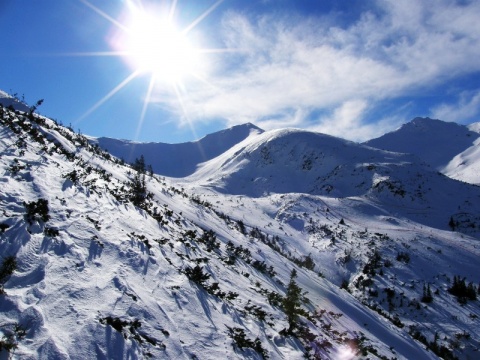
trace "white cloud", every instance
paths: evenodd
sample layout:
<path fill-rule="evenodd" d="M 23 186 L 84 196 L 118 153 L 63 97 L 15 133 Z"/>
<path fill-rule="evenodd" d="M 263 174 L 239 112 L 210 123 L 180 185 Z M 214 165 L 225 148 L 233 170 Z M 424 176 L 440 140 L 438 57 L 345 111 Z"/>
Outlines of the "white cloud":
<path fill-rule="evenodd" d="M 480 21 L 480 1 L 461 5 L 449 0 L 439 0 L 433 5 L 426 2 L 389 0 L 378 2 L 378 8 L 363 14 L 359 20 L 347 27 L 333 27 L 332 22 L 325 18 L 312 18 L 266 16 L 253 20 L 236 13 L 230 13 L 224 19 L 221 31 L 227 48 L 240 50 L 223 56 L 216 64 L 218 71 L 208 76 L 209 87 L 200 82 L 196 88 L 189 86 L 182 102 L 189 119 L 193 121 L 208 118 L 225 118 L 229 125 L 249 121 L 265 124 L 268 128 L 288 126 L 317 128 L 329 133 L 345 136 L 344 130 L 356 129 L 359 140 L 374 132 L 378 125 L 363 123 L 362 116 L 367 108 L 372 109 L 380 101 L 406 95 L 413 91 L 426 91 L 456 76 L 480 71 Z M 332 113 L 332 118 L 321 120 L 320 124 L 311 123 L 310 112 L 319 109 Z M 447 111 L 447 107 L 439 107 L 437 111 Z"/>
<path fill-rule="evenodd" d="M 324 118 L 320 120 L 320 124 L 311 127 L 313 130 L 341 137 L 350 132 L 356 132 L 361 126 L 361 122 L 364 113 L 367 107 L 367 103 L 362 100 L 351 100 L 344 103 L 339 107 L 335 109 L 331 117 Z"/>
<path fill-rule="evenodd" d="M 325 133 L 335 136 L 354 141 L 361 142 L 380 136 L 394 129 L 404 122 L 404 118 L 400 117 L 395 117 L 381 118 L 374 122 L 365 123 L 364 118 L 369 109 L 369 105 L 365 100 L 350 100 L 345 102 L 338 107 L 334 109 L 331 115 L 322 117 L 308 127 L 309 130 Z"/>
<path fill-rule="evenodd" d="M 441 104 L 435 107 L 431 111 L 431 117 L 447 121 L 461 122 L 465 122 L 469 120 L 480 121 L 480 91 L 475 92 L 464 92 L 460 94 L 458 102 L 454 104 Z"/>
<path fill-rule="evenodd" d="M 287 128 L 304 127 L 305 121 L 308 115 L 308 111 L 300 108 L 284 113 L 276 117 L 269 117 L 258 119 L 255 123 L 256 125 L 265 130 L 268 130 L 282 128 Z"/>

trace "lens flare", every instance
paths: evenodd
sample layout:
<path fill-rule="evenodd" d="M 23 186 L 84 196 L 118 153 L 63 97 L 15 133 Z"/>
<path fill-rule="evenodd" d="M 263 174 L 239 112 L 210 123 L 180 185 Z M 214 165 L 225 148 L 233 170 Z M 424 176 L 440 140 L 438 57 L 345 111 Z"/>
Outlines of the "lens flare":
<path fill-rule="evenodd" d="M 173 83 L 184 81 L 186 77 L 199 71 L 200 67 L 200 52 L 192 43 L 185 33 L 179 30 L 170 18 L 157 12 L 139 8 L 129 10 L 127 26 L 127 31 L 119 30 L 116 36 L 112 36 L 111 45 L 116 52 L 124 54 L 124 58 L 133 69 L 154 76 L 157 81 Z"/>
<path fill-rule="evenodd" d="M 139 136 L 150 103 L 168 101 L 169 97 L 163 95 L 165 90 L 170 91 L 176 98 L 182 118 L 188 123 L 194 132 L 193 125 L 190 121 L 183 97 L 183 91 L 189 81 L 198 81 L 210 85 L 207 80 L 208 76 L 207 63 L 204 58 L 207 54 L 217 54 L 233 51 L 229 49 L 214 49 L 204 48 L 192 38 L 192 30 L 215 10 L 224 0 L 218 0 L 184 28 L 179 28 L 174 21 L 177 10 L 177 0 L 173 0 L 168 7 L 155 6 L 140 0 L 124 0 L 124 10 L 121 16 L 115 17 L 94 5 L 88 0 L 78 0 L 112 25 L 108 39 L 109 51 L 81 52 L 62 54 L 64 56 L 118 57 L 124 60 L 132 68 L 132 72 L 112 90 L 90 108 L 77 122 L 87 117 L 135 79 L 144 76 L 148 77 L 148 88 L 145 96 L 135 137 Z M 162 94 L 159 98 L 154 96 L 157 90 Z"/>

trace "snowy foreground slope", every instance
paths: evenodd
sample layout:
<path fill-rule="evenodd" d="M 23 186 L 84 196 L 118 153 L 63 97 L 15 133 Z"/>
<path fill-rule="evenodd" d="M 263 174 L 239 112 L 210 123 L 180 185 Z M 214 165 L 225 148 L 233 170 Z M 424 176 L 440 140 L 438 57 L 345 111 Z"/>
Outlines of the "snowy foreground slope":
<path fill-rule="evenodd" d="M 476 294 L 478 282 L 478 219 L 479 188 L 451 180 L 419 165 L 407 156 L 383 152 L 321 135 L 288 130 L 250 136 L 207 164 L 189 178 L 175 181 L 144 173 L 142 164 L 129 167 L 80 136 L 46 118 L 0 108 L 0 250 L 2 265 L 0 269 L 0 308 L 1 356 L 23 359 L 193 359 L 300 359 L 306 357 L 324 359 L 402 359 L 477 358 L 480 338 L 478 322 L 479 301 L 447 291 L 458 283 L 474 281 Z M 302 289 L 291 309 L 293 284 Z M 13 258 L 17 264 L 7 272 L 5 263 Z M 428 285 L 431 301 L 425 302 L 424 286 Z M 449 230 L 449 218 L 457 231 Z M 294 268 L 298 277 L 290 277 Z"/>

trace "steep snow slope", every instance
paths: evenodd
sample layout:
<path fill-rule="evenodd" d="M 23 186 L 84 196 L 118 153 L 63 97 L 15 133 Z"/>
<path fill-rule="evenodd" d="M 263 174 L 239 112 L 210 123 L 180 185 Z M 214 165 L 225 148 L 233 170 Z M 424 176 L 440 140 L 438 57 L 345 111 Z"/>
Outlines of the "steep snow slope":
<path fill-rule="evenodd" d="M 480 139 L 476 139 L 471 146 L 454 157 L 441 171 L 446 175 L 453 178 L 473 184 L 480 185 Z M 469 130 L 480 134 L 480 123 L 475 123 L 468 126 Z"/>
<path fill-rule="evenodd" d="M 306 253 L 313 260 L 314 268 L 321 276 L 351 293 L 365 306 L 375 311 L 396 327 L 401 328 L 445 358 L 450 358 L 454 354 L 462 359 L 477 358 L 480 341 L 478 318 L 480 311 L 478 300 L 461 303 L 448 292 L 454 277 L 459 276 L 469 282 L 474 281 L 477 289 L 478 259 L 479 255 L 478 239 L 452 232 L 425 226 L 388 211 L 379 204 L 364 198 L 344 198 L 299 194 L 277 194 L 253 199 L 242 195 L 225 195 L 197 185 L 194 190 L 203 193 L 201 198 L 214 204 L 229 216 L 230 221 L 245 224 L 246 230 L 256 241 L 265 243 L 289 259 L 303 259 Z M 387 338 L 392 334 L 381 334 L 383 330 L 370 322 L 370 315 L 355 312 L 357 305 L 349 301 L 338 301 L 332 294 L 325 295 L 331 303 L 333 313 L 344 314 L 350 320 L 363 325 L 363 331 L 369 339 L 373 334 L 382 341 L 398 349 L 396 340 Z M 423 287 L 427 285 L 433 294 L 432 302 L 422 302 Z M 396 357 L 418 358 L 408 352 L 397 352 Z"/>
<path fill-rule="evenodd" d="M 254 227 L 273 226 L 269 239 L 279 235 L 284 222 L 264 215 L 254 222 L 241 225 L 213 205 L 165 180 L 146 176 L 144 181 L 148 191 L 139 203 L 136 182 L 145 176 L 125 166 L 96 147 L 91 146 L 86 138 L 41 117 L 30 117 L 0 109 L 0 211 L 2 264 L 12 255 L 18 264 L 11 275 L 2 267 L 0 284 L 4 292 L 0 297 L 1 356 L 6 357 L 8 348 L 15 358 L 82 359 L 100 358 L 131 359 L 152 358 L 191 359 L 229 359 L 244 358 L 301 359 L 305 353 L 322 358 L 354 358 L 358 354 L 375 354 L 384 358 L 435 358 L 403 330 L 385 323 L 381 316 L 364 306 L 351 295 L 317 274 L 312 267 L 302 265 L 307 253 L 299 252 L 293 257 L 257 237 Z M 296 325 L 291 334 L 281 331 L 289 327 L 284 305 L 290 272 L 296 267 L 298 273 L 297 284 L 308 293 L 297 300 L 303 310 L 295 310 Z M 285 250 L 302 249 L 303 238 L 295 235 L 286 237 Z M 256 213 L 250 207 L 244 214 Z"/>
<path fill-rule="evenodd" d="M 474 125 L 468 127 L 463 125 L 426 118 L 416 118 L 405 124 L 397 130 L 372 140 L 365 142 L 366 145 L 386 150 L 414 154 L 432 166 L 446 175 L 453 178 L 475 184 L 480 184 L 480 173 L 476 170 L 480 169 L 480 163 L 477 153 L 479 133 Z"/>
<path fill-rule="evenodd" d="M 480 122 L 475 122 L 477 123 L 473 123 L 467 126 L 469 130 L 480 134 Z"/>
<path fill-rule="evenodd" d="M 157 143 L 138 143 L 125 140 L 119 140 L 107 138 L 101 138 L 93 139 L 93 142 L 98 144 L 101 148 L 107 150 L 116 157 L 123 158 L 126 162 L 131 163 L 142 155 L 145 157 L 146 162 L 152 166 L 154 172 L 161 175 L 172 177 L 183 177 L 192 174 L 200 163 L 207 161 L 221 154 L 233 146 L 246 138 L 263 132 L 264 131 L 252 124 L 248 123 L 234 127 L 208 135 L 197 141 L 177 144 Z"/>

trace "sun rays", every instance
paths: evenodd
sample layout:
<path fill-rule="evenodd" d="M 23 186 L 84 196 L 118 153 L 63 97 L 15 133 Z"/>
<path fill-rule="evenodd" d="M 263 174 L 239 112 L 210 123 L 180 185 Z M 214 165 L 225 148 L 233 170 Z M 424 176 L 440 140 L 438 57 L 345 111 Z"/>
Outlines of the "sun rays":
<path fill-rule="evenodd" d="M 132 73 L 126 78 L 121 82 L 107 94 L 90 108 L 90 109 L 81 116 L 78 121 L 85 119 L 88 116 L 96 110 L 107 101 L 112 97 L 135 78 L 138 76 L 139 72 L 140 71 L 136 71 Z"/>
<path fill-rule="evenodd" d="M 183 96 L 188 82 L 194 80 L 210 85 L 202 69 L 205 64 L 205 55 L 225 52 L 227 50 L 203 48 L 193 42 L 189 35 L 192 30 L 203 20 L 211 14 L 224 0 L 219 0 L 202 13 L 184 28 L 179 28 L 174 21 L 174 16 L 177 10 L 177 1 L 173 0 L 168 9 L 152 8 L 148 7 L 140 0 L 135 1 L 131 0 L 126 0 L 123 16 L 117 19 L 94 5 L 89 0 L 78 0 L 83 4 L 107 21 L 113 26 L 109 44 L 111 49 L 95 52 L 81 52 L 65 54 L 71 56 L 110 57 L 120 57 L 132 69 L 131 73 L 82 115 L 77 122 L 85 119 L 135 79 L 141 76 L 149 79 L 139 118 L 134 141 L 138 138 L 140 133 L 154 93 L 160 88 L 177 98 L 178 109 L 181 116 L 195 134 L 194 125 L 190 123 Z"/>
<path fill-rule="evenodd" d="M 199 52 L 183 31 L 180 31 L 170 17 L 135 8 L 129 10 L 128 31 L 119 31 L 111 40 L 112 47 L 122 53 L 127 54 L 124 58 L 134 70 L 149 74 L 161 81 L 171 83 L 182 81 L 187 75 L 198 71 L 199 59 Z"/>

